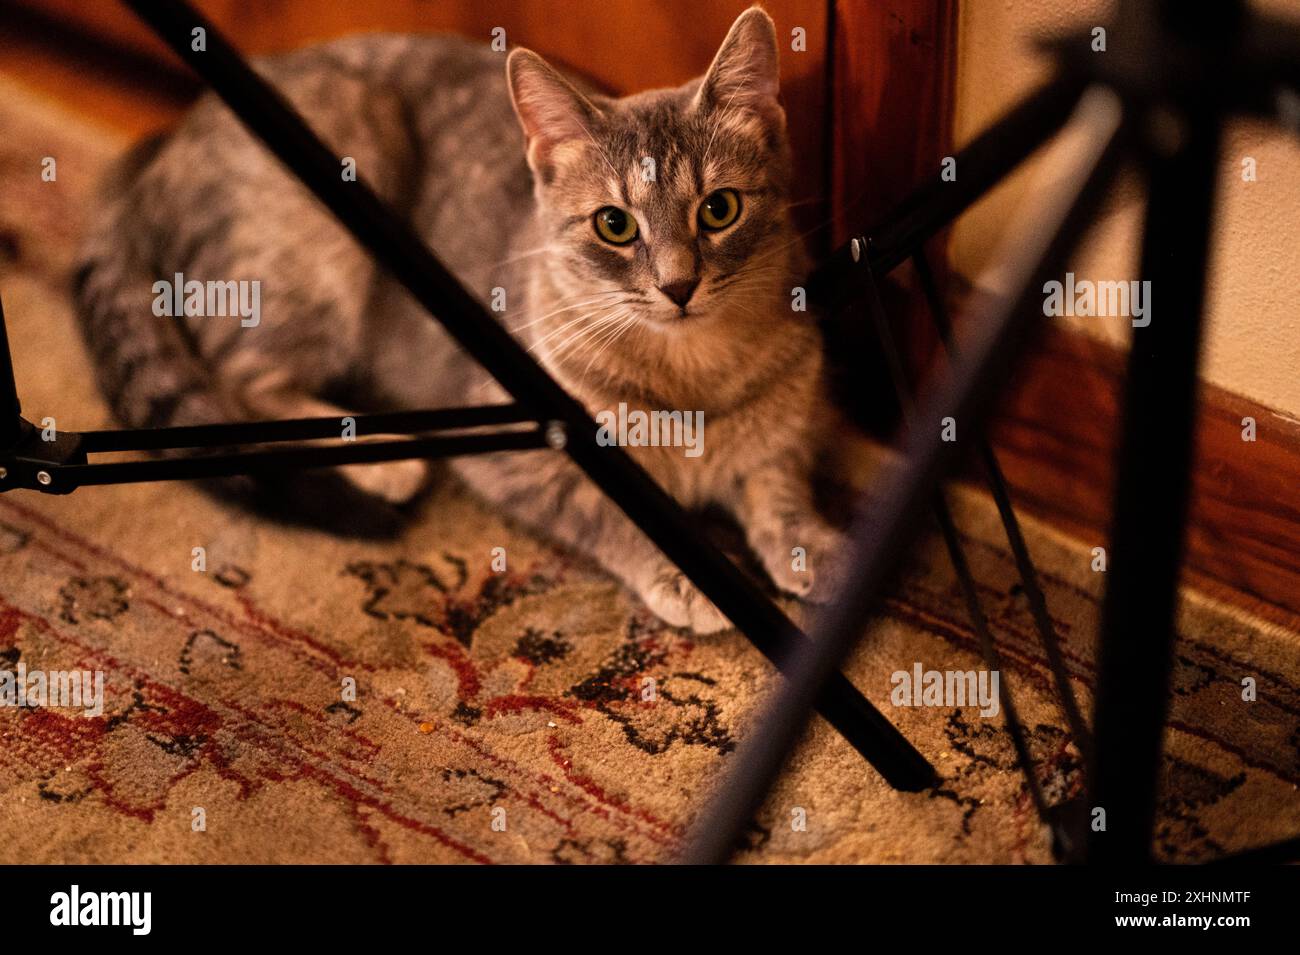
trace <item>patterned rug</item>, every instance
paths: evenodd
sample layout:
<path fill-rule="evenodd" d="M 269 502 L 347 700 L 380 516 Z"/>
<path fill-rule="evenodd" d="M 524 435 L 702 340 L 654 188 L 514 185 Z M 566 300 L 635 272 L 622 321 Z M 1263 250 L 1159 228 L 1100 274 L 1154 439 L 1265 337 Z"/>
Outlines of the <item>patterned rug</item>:
<path fill-rule="evenodd" d="M 436 490 L 398 540 L 365 542 L 277 524 L 218 503 L 185 483 L 83 489 L 65 498 L 22 491 L 0 496 L 0 669 L 104 671 L 103 714 L 49 707 L 0 707 L 0 831 L 12 862 L 652 862 L 669 860 L 775 683 L 772 668 L 735 632 L 699 639 L 663 626 L 601 571 L 510 526 L 451 483 Z M 890 701 L 894 671 L 979 669 L 977 648 L 942 548 L 932 536 L 920 545 L 846 673 L 939 768 L 943 783 L 925 794 L 894 793 L 823 721 L 816 721 L 751 829 L 742 862 L 1047 862 L 1051 859 L 1000 718 L 982 718 L 974 707 L 896 707 Z M 1300 832 L 1300 636 L 1185 592 L 1157 837 L 1162 858 L 1195 861 Z M 79 430 L 110 426 L 70 316 L 66 273 L 98 174 L 123 144 L 0 79 L 0 281 L 27 418 Z M 1080 788 L 1079 752 L 1069 743 L 994 507 L 981 492 L 956 488 L 952 500 L 1050 800 L 1066 799 Z M 1091 571 L 1091 547 L 1025 521 L 1079 698 L 1090 701 L 1102 574 Z M 507 547 L 508 572 L 492 572 L 492 548 Z M 57 181 L 41 181 L 43 157 L 57 158 Z M 1242 701 L 1243 678 L 1255 678 L 1258 699 Z M 206 570 L 194 570 L 194 547 L 205 548 Z"/>

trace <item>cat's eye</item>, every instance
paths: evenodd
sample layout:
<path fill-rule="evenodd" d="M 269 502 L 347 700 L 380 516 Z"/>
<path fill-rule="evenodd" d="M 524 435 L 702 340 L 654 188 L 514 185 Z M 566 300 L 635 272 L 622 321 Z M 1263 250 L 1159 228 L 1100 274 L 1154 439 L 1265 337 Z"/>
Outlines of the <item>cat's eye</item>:
<path fill-rule="evenodd" d="M 613 206 L 607 206 L 598 210 L 594 217 L 595 228 L 599 236 L 605 241 L 615 245 L 625 245 L 637 238 L 638 228 L 635 219 L 624 210 Z"/>
<path fill-rule="evenodd" d="M 740 199 L 736 191 L 731 189 L 721 189 L 713 192 L 705 198 L 699 209 L 699 222 L 705 229 L 717 231 L 727 227 L 735 221 L 740 211 Z"/>

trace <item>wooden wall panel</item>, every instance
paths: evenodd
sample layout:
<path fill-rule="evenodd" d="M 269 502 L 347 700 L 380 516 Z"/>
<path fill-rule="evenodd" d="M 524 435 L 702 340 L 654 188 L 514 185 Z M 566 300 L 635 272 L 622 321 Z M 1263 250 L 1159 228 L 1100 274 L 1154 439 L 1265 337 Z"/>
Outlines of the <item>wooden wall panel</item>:
<path fill-rule="evenodd" d="M 1200 399 L 1184 579 L 1235 605 L 1245 606 L 1269 620 L 1295 628 L 1300 622 L 1300 422 L 1215 387 L 1202 384 Z M 1105 547 L 1109 535 L 1125 356 L 1112 346 L 1054 327 L 1040 337 L 1040 343 L 1018 371 L 990 431 L 1017 504 L 1084 540 Z M 1251 445 L 1242 441 L 1242 418 L 1255 417 L 1258 437 Z"/>
<path fill-rule="evenodd" d="M 857 234 L 869 234 L 921 181 L 938 170 L 942 157 L 951 152 L 956 36 L 957 0 L 833 0 L 830 75 L 831 122 L 827 177 L 831 190 L 832 219 L 829 240 L 834 248 Z M 896 424 L 898 413 L 887 367 L 878 353 L 877 338 L 860 312 L 833 320 L 831 333 L 857 367 L 857 393 L 847 397 L 859 421 L 875 433 L 885 433 Z M 890 297 L 888 312 L 891 330 L 914 381 L 925 377 L 939 342 L 907 265 L 890 275 L 897 294 Z M 945 242 L 941 235 L 926 250 L 941 282 L 946 275 Z"/>
<path fill-rule="evenodd" d="M 832 130 L 830 179 L 834 197 L 834 237 L 837 244 L 880 221 L 925 177 L 938 170 L 940 159 L 951 151 L 957 0 L 833 0 L 832 108 L 835 119 Z"/>

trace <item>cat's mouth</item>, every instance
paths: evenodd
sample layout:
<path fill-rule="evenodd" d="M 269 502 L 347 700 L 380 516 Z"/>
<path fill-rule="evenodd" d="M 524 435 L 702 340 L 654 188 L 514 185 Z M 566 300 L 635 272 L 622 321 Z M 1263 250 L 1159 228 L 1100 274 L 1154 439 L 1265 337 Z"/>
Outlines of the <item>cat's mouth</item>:
<path fill-rule="evenodd" d="M 711 310 L 705 305 L 693 301 L 684 305 L 656 308 L 648 311 L 647 317 L 656 324 L 663 326 L 670 327 L 689 322 L 695 322 L 707 317 Z"/>

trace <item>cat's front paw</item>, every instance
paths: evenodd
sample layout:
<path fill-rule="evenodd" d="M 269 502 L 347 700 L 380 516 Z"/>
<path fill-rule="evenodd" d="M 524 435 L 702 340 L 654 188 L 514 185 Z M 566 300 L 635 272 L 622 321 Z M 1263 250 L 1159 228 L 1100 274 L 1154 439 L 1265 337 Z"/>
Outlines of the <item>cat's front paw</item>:
<path fill-rule="evenodd" d="M 641 590 L 640 595 L 646 606 L 661 619 L 672 626 L 688 629 L 698 634 L 712 634 L 728 628 L 732 625 L 716 606 L 680 571 L 670 566 L 656 574 L 648 586 Z"/>
<path fill-rule="evenodd" d="M 428 478 L 429 471 L 428 464 L 424 460 L 412 459 L 370 464 L 344 465 L 339 469 L 345 479 L 361 490 L 394 505 L 403 504 L 411 500 L 422 488 Z"/>
<path fill-rule="evenodd" d="M 816 524 L 794 528 L 784 535 L 782 544 L 774 548 L 765 555 L 764 565 L 776 586 L 785 592 L 815 602 L 825 602 L 834 598 L 847 568 L 848 539 L 845 535 L 826 525 Z"/>

